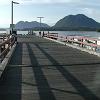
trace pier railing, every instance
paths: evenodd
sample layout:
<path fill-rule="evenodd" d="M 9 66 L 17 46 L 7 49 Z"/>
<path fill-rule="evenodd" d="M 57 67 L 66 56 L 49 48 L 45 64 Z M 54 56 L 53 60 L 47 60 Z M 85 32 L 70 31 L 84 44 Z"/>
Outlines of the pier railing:
<path fill-rule="evenodd" d="M 53 34 L 55 33 L 52 34 L 52 33 L 49 34 L 45 34 L 44 37 L 45 37 L 57 40 L 61 42 L 67 43 L 73 45 L 88 49 L 95 51 L 98 51 L 96 50 L 100 49 L 100 39 L 96 39 L 82 36 L 58 36 L 58 33 Z"/>
<path fill-rule="evenodd" d="M 6 41 L 4 38 L 4 40 L 0 45 L 0 62 L 2 62 L 5 57 L 10 50 L 13 45 L 15 42 L 15 37 L 10 37 L 12 38 L 6 38 Z"/>

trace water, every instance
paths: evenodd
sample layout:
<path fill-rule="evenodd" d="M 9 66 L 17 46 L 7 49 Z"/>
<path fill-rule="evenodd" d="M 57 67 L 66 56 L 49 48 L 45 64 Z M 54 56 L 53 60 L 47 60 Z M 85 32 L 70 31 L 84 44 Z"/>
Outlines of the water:
<path fill-rule="evenodd" d="M 0 34 L 5 33 L 7 32 L 5 31 L 0 31 Z"/>
<path fill-rule="evenodd" d="M 99 38 L 100 40 L 100 32 L 92 31 L 49 31 L 51 33 L 58 33 L 58 36 L 66 36 L 70 35 L 75 36 L 83 36 L 95 38 Z M 28 31 L 17 31 L 17 34 L 26 34 L 24 35 L 28 34 Z M 35 35 L 38 35 L 39 31 L 33 31 L 37 34 Z M 6 31 L 0 31 L 0 33 L 6 33 Z M 44 31 L 46 33 L 48 33 L 48 31 Z"/>
<path fill-rule="evenodd" d="M 28 31 L 17 31 L 17 34 L 21 34 L 25 35 L 28 34 Z"/>
<path fill-rule="evenodd" d="M 83 36 L 95 38 L 100 38 L 100 32 L 92 31 L 49 31 L 49 33 L 58 33 L 58 36 L 70 36 L 68 35 L 75 36 Z M 36 31 L 34 32 L 38 34 L 40 32 Z M 44 31 L 44 33 L 48 33 L 48 31 Z"/>
<path fill-rule="evenodd" d="M 64 36 L 72 35 L 73 36 L 83 36 L 96 38 L 100 37 L 100 33 L 95 31 L 57 31 L 59 34 L 59 36 L 63 35 Z"/>
<path fill-rule="evenodd" d="M 53 31 L 59 33 L 59 36 L 64 35 L 65 36 L 69 35 L 78 36 L 83 36 L 92 37 L 96 37 L 100 36 L 100 33 L 99 32 L 91 31 Z"/>
<path fill-rule="evenodd" d="M 89 37 L 93 38 L 100 39 L 100 32 L 92 31 L 49 31 L 49 33 L 58 33 L 58 36 L 66 36 L 64 37 L 69 36 L 82 36 Z M 28 34 L 28 31 L 17 31 L 17 34 L 21 34 L 25 35 Z M 33 32 L 37 34 L 35 35 L 39 35 L 39 31 L 35 31 Z M 0 31 L 0 33 L 6 33 L 6 31 Z M 44 33 L 48 33 L 48 31 L 44 31 Z M 100 51 L 99 49 L 98 51 Z M 42 32 L 43 34 L 43 31 Z"/>
<path fill-rule="evenodd" d="M 28 31 L 17 31 L 17 34 L 24 34 L 22 35 L 26 34 L 24 35 L 28 34 Z M 9 31 L 0 31 L 0 35 L 1 34 L 5 33 L 10 34 Z"/>

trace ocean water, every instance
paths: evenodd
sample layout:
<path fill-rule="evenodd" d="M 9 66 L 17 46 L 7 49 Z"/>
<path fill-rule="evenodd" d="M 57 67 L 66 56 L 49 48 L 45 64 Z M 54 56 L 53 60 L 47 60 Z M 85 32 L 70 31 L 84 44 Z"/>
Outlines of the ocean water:
<path fill-rule="evenodd" d="M 75 36 L 83 36 L 95 38 L 99 38 L 100 40 L 100 32 L 92 31 L 49 31 L 49 33 L 58 33 L 58 36 L 70 36 L 68 35 Z M 37 31 L 34 32 L 38 35 L 39 32 Z M 48 33 L 48 31 L 44 31 L 44 33 Z"/>
<path fill-rule="evenodd" d="M 5 31 L 0 31 L 0 34 L 5 33 L 7 32 Z"/>
<path fill-rule="evenodd" d="M 28 31 L 17 31 L 17 34 L 28 34 Z M 0 31 L 0 34 L 6 33 L 9 34 L 9 32 L 7 31 Z"/>
<path fill-rule="evenodd" d="M 49 33 L 58 33 L 58 36 L 70 36 L 68 35 L 75 36 L 83 36 L 95 38 L 99 38 L 100 40 L 100 32 L 92 31 L 49 31 Z M 17 34 L 26 34 L 24 35 L 28 34 L 28 31 L 17 31 Z M 0 34 L 5 33 L 7 32 L 5 31 L 0 31 Z M 34 31 L 34 33 L 36 33 L 37 36 L 39 33 L 39 31 Z M 48 33 L 48 31 L 44 31 L 44 33 Z M 43 34 L 43 31 L 42 32 Z"/>

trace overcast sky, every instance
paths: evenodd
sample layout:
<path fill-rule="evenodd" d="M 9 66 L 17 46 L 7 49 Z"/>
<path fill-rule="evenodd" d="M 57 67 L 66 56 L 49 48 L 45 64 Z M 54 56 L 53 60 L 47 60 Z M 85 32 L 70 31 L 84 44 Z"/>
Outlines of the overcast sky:
<path fill-rule="evenodd" d="M 94 19 L 99 22 L 100 22 L 100 0 L 14 0 L 20 3 L 19 5 L 15 4 L 14 5 L 14 23 L 17 23 L 19 21 L 39 21 L 38 16 L 43 16 L 44 18 L 42 20 L 43 23 L 46 23 L 50 25 L 54 25 L 58 20 L 68 15 L 73 14 L 71 15 L 81 14 L 85 14 L 85 15 Z M 9 27 L 10 23 L 11 23 L 11 0 L 0 0 L 0 27 Z"/>

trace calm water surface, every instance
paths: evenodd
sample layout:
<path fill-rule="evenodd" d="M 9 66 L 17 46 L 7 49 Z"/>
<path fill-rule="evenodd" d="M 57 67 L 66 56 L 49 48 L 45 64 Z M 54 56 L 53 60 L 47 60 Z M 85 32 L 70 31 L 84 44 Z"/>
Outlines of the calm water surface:
<path fill-rule="evenodd" d="M 59 36 L 66 36 L 70 35 L 75 36 L 83 36 L 96 38 L 100 38 L 100 32 L 92 31 L 49 31 L 51 33 L 58 33 Z M 28 34 L 28 31 L 17 31 L 17 34 Z M 33 31 L 37 34 L 35 35 L 38 35 L 39 31 Z M 6 31 L 0 31 L 0 33 L 6 33 Z M 48 33 L 48 31 L 44 31 L 45 33 Z M 42 31 L 42 32 L 43 32 L 43 31 Z"/>
<path fill-rule="evenodd" d="M 61 35 L 66 36 L 70 35 L 75 36 L 83 36 L 96 38 L 100 38 L 100 32 L 92 31 L 49 31 L 51 33 L 58 33 L 59 36 L 63 36 Z M 38 34 L 40 32 L 36 31 L 34 31 Z M 44 33 L 48 33 L 48 31 L 44 31 L 46 32 Z"/>

